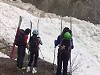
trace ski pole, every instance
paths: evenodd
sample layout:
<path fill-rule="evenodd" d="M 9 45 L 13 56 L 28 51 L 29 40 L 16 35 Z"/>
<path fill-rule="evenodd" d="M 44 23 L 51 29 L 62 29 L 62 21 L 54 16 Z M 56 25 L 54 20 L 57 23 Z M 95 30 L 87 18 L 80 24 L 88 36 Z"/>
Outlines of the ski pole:
<path fill-rule="evenodd" d="M 55 55 L 56 47 L 54 47 L 54 56 L 53 65 L 55 61 Z"/>
<path fill-rule="evenodd" d="M 39 49 L 43 59 L 44 61 L 44 57 L 41 50 Z"/>
<path fill-rule="evenodd" d="M 53 65 L 53 72 L 55 72 L 55 63 L 54 65 L 55 61 L 55 55 L 56 47 L 54 47 L 54 54 Z"/>

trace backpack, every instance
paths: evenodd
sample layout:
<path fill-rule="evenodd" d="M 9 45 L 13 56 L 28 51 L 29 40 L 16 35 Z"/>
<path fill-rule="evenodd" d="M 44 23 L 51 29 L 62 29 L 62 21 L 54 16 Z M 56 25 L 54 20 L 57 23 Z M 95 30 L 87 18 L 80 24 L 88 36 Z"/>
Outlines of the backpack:
<path fill-rule="evenodd" d="M 61 41 L 60 46 L 61 51 L 69 52 L 70 49 L 71 51 L 71 39 L 70 39 L 64 39 L 68 37 L 64 36 L 64 34 L 65 34 L 69 31 L 66 32 L 61 35 L 63 36 L 60 36 Z M 71 36 L 69 37 L 71 38 Z M 71 35 L 71 34 L 70 33 L 70 35 Z"/>
<path fill-rule="evenodd" d="M 39 43 L 38 37 L 34 35 L 32 36 L 31 37 L 29 41 L 30 47 L 33 49 L 38 49 Z"/>
<path fill-rule="evenodd" d="M 63 45 L 67 48 L 70 47 L 71 43 L 70 41 L 72 40 L 68 40 L 62 39 L 61 44 L 62 47 Z"/>
<path fill-rule="evenodd" d="M 15 39 L 15 45 L 18 46 L 25 46 L 24 38 L 25 34 L 23 29 L 20 29 Z"/>
<path fill-rule="evenodd" d="M 61 43 L 59 47 L 59 51 L 62 52 L 66 53 L 70 53 L 71 49 L 71 46 L 70 48 L 71 44 L 70 40 L 67 40 L 63 39 L 62 38 Z"/>

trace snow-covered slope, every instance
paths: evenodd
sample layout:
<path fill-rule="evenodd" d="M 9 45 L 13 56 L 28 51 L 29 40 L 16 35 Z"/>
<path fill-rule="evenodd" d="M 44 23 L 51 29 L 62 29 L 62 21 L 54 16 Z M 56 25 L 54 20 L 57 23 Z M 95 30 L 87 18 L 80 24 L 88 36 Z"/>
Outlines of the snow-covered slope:
<path fill-rule="evenodd" d="M 39 19 L 39 30 L 40 36 L 42 40 L 43 44 L 40 49 L 41 49 L 43 55 L 45 60 L 50 62 L 53 63 L 54 41 L 59 34 L 60 34 L 61 30 L 60 26 L 61 24 L 61 20 L 57 18 L 41 18 L 30 15 L 32 14 L 27 13 L 27 11 L 19 9 L 19 8 L 0 2 L 0 38 L 2 38 L 4 39 L 12 45 L 13 43 L 14 38 L 17 27 L 18 26 L 19 16 L 22 16 L 23 18 L 23 19 L 22 23 L 21 28 L 25 29 L 30 27 L 30 20 L 31 20 L 33 24 L 33 28 L 31 29 L 37 29 L 37 23 Z M 100 40 L 100 27 L 95 26 L 95 25 L 88 22 L 82 21 L 75 18 L 72 18 L 72 22 L 73 36 L 75 48 L 72 51 L 72 59 L 75 59 L 73 67 L 78 64 L 80 65 L 76 66 L 79 68 L 73 72 L 73 75 L 99 75 L 100 73 Z M 62 23 L 63 23 L 63 29 L 65 26 L 70 27 L 70 23 L 69 19 L 70 19 L 69 17 L 65 17 L 62 19 L 64 19 Z M 40 57 L 42 58 L 41 54 L 40 52 Z M 57 48 L 56 50 L 56 55 L 57 53 Z M 75 58 L 76 56 L 76 60 Z M 75 69 L 74 67 L 73 69 Z"/>

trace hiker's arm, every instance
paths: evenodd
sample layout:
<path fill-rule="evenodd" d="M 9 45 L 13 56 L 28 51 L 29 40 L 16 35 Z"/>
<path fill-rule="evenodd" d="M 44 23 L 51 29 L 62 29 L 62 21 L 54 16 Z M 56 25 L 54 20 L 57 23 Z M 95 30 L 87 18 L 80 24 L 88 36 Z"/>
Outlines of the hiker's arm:
<path fill-rule="evenodd" d="M 39 44 L 43 45 L 43 44 L 40 37 L 37 37 L 39 41 Z"/>
<path fill-rule="evenodd" d="M 59 45 L 61 40 L 59 35 L 57 38 L 58 39 L 54 41 L 55 47 Z"/>
<path fill-rule="evenodd" d="M 41 37 L 40 39 L 40 44 L 43 45 L 42 40 L 41 42 Z"/>
<path fill-rule="evenodd" d="M 28 41 L 28 35 L 25 35 L 24 40 L 26 47 L 26 48 L 30 48 L 28 46 L 27 39 Z"/>

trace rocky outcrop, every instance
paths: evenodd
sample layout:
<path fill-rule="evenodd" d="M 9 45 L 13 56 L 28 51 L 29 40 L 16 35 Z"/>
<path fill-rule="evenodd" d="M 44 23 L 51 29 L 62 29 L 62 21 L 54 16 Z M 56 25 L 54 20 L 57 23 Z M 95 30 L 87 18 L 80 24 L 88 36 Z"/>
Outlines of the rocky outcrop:
<path fill-rule="evenodd" d="M 66 16 L 72 16 L 77 18 L 83 20 L 89 21 L 95 24 L 100 24 L 100 16 L 99 18 L 100 14 L 100 7 L 99 9 L 100 5 L 100 0 L 20 0 L 23 2 L 30 3 L 34 5 L 38 8 L 46 12 L 52 13 L 56 13 L 57 15 Z"/>

